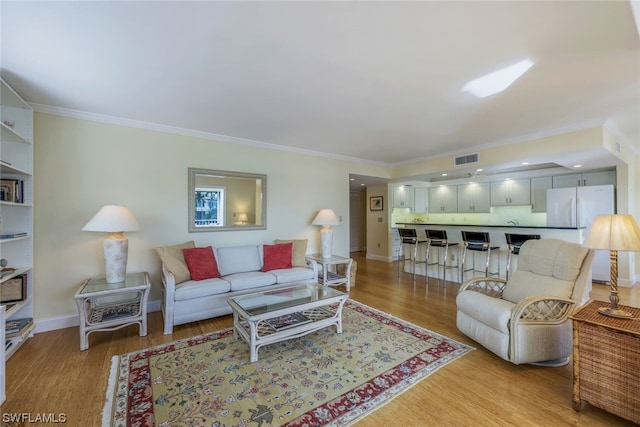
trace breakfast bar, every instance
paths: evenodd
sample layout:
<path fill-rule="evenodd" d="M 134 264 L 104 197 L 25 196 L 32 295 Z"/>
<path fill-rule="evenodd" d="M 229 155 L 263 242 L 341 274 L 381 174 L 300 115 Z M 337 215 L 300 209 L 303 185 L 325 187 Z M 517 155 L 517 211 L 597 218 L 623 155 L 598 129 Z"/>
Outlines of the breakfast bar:
<path fill-rule="evenodd" d="M 575 243 L 581 243 L 586 235 L 587 229 L 583 227 L 552 227 L 536 226 L 502 225 L 454 224 L 446 224 L 411 222 L 399 223 L 392 229 L 393 247 L 393 259 L 399 259 L 401 254 L 397 227 L 416 228 L 419 237 L 426 238 L 425 229 L 445 230 L 450 243 L 458 243 L 457 248 L 450 250 L 446 261 L 447 265 L 446 269 L 436 265 L 429 266 L 427 270 L 428 277 L 442 278 L 444 269 L 447 281 L 459 282 L 472 277 L 471 272 L 465 274 L 464 278 L 460 278 L 463 268 L 458 269 L 454 267 L 459 264 L 464 246 L 461 231 L 475 231 L 488 232 L 492 247 L 498 246 L 498 256 L 491 256 L 490 271 L 499 271 L 499 277 L 506 278 L 507 257 L 509 252 L 505 234 L 509 233 L 520 234 L 537 234 L 544 238 L 555 238 Z M 473 261 L 471 256 L 476 256 L 476 266 L 484 264 L 484 257 L 471 251 L 464 262 L 468 269 Z M 420 245 L 417 255 L 418 259 L 424 260 L 427 245 Z M 416 274 L 425 276 L 425 264 L 417 264 L 416 269 Z M 511 271 L 515 271 L 517 264 L 517 256 L 513 256 L 511 263 Z M 430 255 L 430 264 L 438 257 L 433 247 Z M 410 272 L 412 267 L 406 262 L 403 271 Z"/>

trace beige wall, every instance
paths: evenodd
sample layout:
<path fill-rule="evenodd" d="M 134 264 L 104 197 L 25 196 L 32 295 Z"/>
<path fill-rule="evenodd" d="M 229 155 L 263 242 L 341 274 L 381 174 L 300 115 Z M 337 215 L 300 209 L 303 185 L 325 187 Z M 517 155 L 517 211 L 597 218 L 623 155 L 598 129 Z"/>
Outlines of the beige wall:
<path fill-rule="evenodd" d="M 222 246 L 272 242 L 276 238 L 309 238 L 309 253 L 319 251 L 319 229 L 309 224 L 320 208 L 333 208 L 343 221 L 342 225 L 334 227 L 334 253 L 348 254 L 349 216 L 349 198 L 348 179 L 350 173 L 390 178 L 420 173 L 450 164 L 450 157 L 410 166 L 389 167 L 344 159 L 328 158 L 275 150 L 39 113 L 35 114 L 35 141 L 34 242 L 35 320 L 67 318 L 77 315 L 73 296 L 83 278 L 100 275 L 104 272 L 102 257 L 103 234 L 79 231 L 104 204 L 123 204 L 129 206 L 141 224 L 142 231 L 129 234 L 129 271 L 150 271 L 153 286 L 151 300 L 158 301 L 160 293 L 160 265 L 153 248 L 193 240 L 199 245 Z M 268 175 L 267 230 L 197 233 L 187 233 L 187 171 L 189 167 L 260 173 Z M 389 210 L 392 197 L 386 184 L 367 188 L 367 253 L 370 258 L 385 260 L 390 258 Z M 574 137 L 567 141 L 551 139 L 510 149 L 481 151 L 481 159 L 506 156 L 522 156 L 531 150 L 557 150 L 564 146 L 577 144 Z M 627 197 L 630 212 L 640 221 L 639 155 L 624 153 L 629 163 Z M 384 195 L 384 212 L 368 211 L 368 197 Z M 583 136 L 587 147 L 592 147 L 593 133 L 589 130 Z M 636 276 L 640 276 L 640 263 L 631 261 Z"/>
<path fill-rule="evenodd" d="M 272 243 L 274 239 L 309 238 L 308 253 L 319 251 L 319 228 L 309 224 L 320 208 L 333 208 L 344 224 L 334 227 L 334 253 L 348 254 L 349 211 L 349 173 L 375 174 L 382 169 L 376 166 L 370 168 L 360 163 L 274 150 L 45 114 L 35 113 L 35 180 L 34 237 L 35 317 L 39 320 L 77 315 L 73 296 L 83 278 L 105 274 L 102 256 L 103 234 L 80 231 L 86 222 L 105 204 L 123 204 L 129 206 L 141 225 L 142 231 L 129 233 L 129 271 L 149 271 L 152 279 L 151 301 L 160 298 L 160 264 L 153 248 L 193 240 L 199 245 L 223 246 L 262 243 Z M 187 233 L 187 184 L 189 167 L 260 173 L 267 175 L 267 230 Z"/>

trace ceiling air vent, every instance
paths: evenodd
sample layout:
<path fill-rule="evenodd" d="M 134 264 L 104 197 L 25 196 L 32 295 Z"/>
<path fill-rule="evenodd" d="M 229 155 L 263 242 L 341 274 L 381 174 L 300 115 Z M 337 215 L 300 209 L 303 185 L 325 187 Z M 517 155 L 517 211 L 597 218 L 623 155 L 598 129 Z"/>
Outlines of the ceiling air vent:
<path fill-rule="evenodd" d="M 454 166 L 458 166 L 470 164 L 479 162 L 479 157 L 478 153 L 473 153 L 475 154 L 462 155 L 464 156 L 458 156 L 454 158 Z"/>

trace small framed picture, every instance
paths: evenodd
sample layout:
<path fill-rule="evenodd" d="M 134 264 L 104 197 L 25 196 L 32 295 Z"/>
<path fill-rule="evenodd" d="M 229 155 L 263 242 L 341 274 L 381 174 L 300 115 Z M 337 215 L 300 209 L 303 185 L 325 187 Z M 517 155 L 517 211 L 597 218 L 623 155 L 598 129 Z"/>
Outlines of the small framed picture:
<path fill-rule="evenodd" d="M 5 303 L 21 301 L 25 299 L 26 295 L 26 291 L 27 279 L 26 275 L 21 275 L 7 280 L 0 285 L 0 303 Z"/>
<path fill-rule="evenodd" d="M 373 211 L 382 211 L 383 209 L 383 196 L 373 196 L 375 197 L 370 197 L 370 210 Z"/>

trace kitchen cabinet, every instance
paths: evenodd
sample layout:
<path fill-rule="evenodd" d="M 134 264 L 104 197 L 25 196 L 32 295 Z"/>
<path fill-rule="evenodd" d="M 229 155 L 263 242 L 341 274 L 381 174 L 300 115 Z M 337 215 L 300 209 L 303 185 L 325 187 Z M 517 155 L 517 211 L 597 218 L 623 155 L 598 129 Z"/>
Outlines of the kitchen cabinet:
<path fill-rule="evenodd" d="M 504 206 L 529 205 L 531 202 L 531 180 L 527 178 L 528 179 L 509 179 L 491 183 L 491 205 L 496 206 Z"/>
<path fill-rule="evenodd" d="M 415 213 L 425 213 L 429 212 L 429 205 L 428 201 L 429 197 L 429 189 L 425 187 L 426 188 L 414 188 L 414 203 Z"/>
<path fill-rule="evenodd" d="M 393 194 L 393 207 L 402 208 L 409 208 L 412 212 L 414 208 L 414 190 L 415 189 L 403 186 L 398 187 L 394 187 Z"/>
<path fill-rule="evenodd" d="M 458 185 L 457 189 L 458 195 L 458 212 L 463 213 L 486 213 L 490 212 L 490 183 L 468 183 L 470 184 Z"/>
<path fill-rule="evenodd" d="M 433 187 L 429 189 L 429 211 L 433 213 L 453 213 L 458 212 L 458 208 L 457 204 L 458 200 L 457 193 L 457 186 L 453 185 L 441 185 L 443 186 Z"/>
<path fill-rule="evenodd" d="M 546 213 L 547 207 L 547 196 L 546 194 L 548 189 L 552 188 L 552 182 L 553 180 L 551 176 L 541 177 L 531 178 L 531 211 L 538 213 Z"/>
<path fill-rule="evenodd" d="M 580 174 L 570 174 L 553 176 L 553 188 L 579 187 L 582 186 L 609 185 L 616 185 L 616 173 L 614 169 L 606 171 L 588 172 Z"/>

